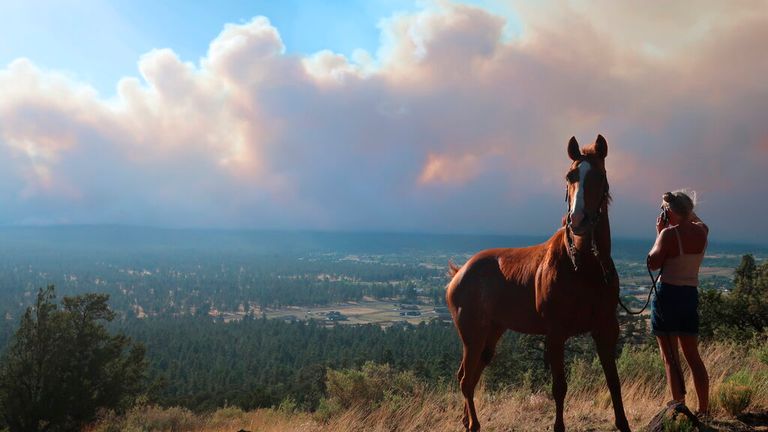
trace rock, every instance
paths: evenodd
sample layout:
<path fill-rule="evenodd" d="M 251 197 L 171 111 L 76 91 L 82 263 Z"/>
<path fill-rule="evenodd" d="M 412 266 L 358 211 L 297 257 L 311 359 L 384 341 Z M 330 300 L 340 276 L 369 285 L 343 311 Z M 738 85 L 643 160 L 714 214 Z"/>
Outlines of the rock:
<path fill-rule="evenodd" d="M 663 432 L 670 430 L 692 432 L 708 432 L 714 430 L 700 422 L 698 418 L 682 403 L 673 401 L 659 412 L 653 418 L 642 431 L 647 432 Z"/>

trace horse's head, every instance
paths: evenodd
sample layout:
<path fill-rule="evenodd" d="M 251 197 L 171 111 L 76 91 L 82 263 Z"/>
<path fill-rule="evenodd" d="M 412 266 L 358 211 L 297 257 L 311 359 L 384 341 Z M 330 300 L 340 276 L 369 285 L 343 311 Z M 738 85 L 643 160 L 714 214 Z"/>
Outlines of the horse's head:
<path fill-rule="evenodd" d="M 592 145 L 581 149 L 573 136 L 568 143 L 568 155 L 573 161 L 566 176 L 567 186 L 567 194 L 566 198 L 569 205 L 567 219 L 568 224 L 575 235 L 581 236 L 591 231 L 598 220 L 600 214 L 604 212 L 609 200 L 608 189 L 608 184 L 605 167 L 605 160 L 608 148 L 606 140 L 602 135 L 598 135 L 596 142 Z"/>

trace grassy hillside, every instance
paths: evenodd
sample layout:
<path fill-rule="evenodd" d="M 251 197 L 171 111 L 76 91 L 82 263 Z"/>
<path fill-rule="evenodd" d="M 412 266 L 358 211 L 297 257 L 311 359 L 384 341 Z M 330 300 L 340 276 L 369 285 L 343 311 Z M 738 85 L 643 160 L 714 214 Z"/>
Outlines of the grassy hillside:
<path fill-rule="evenodd" d="M 181 408 L 138 407 L 123 416 L 105 414 L 104 419 L 90 429 L 94 432 L 123 431 L 191 431 L 202 432 L 246 430 L 264 432 L 305 431 L 438 431 L 461 430 L 462 397 L 454 388 L 442 389 L 430 388 L 419 383 L 408 373 L 392 371 L 385 367 L 371 366 L 368 371 L 337 371 L 328 373 L 328 396 L 315 413 L 299 412 L 289 399 L 276 408 L 244 412 L 236 408 L 224 408 L 211 413 L 198 415 Z M 713 420 L 709 423 L 719 431 L 768 430 L 768 424 L 760 426 L 768 420 L 768 347 L 763 343 L 749 346 L 720 343 L 702 345 L 702 355 L 710 375 Z M 493 392 L 485 391 L 482 386 L 476 397 L 480 420 L 484 431 L 523 431 L 546 430 L 551 427 L 555 406 L 546 388 L 533 389 L 525 386 Z M 617 362 L 623 382 L 624 400 L 628 417 L 634 430 L 640 430 L 670 397 L 665 391 L 664 374 L 657 350 L 649 348 L 626 349 Z M 608 393 L 598 364 L 574 362 L 569 371 L 569 391 L 566 403 L 566 424 L 570 431 L 612 431 L 613 416 Z M 689 407 L 696 407 L 696 398 L 689 372 L 686 368 Z M 754 413 L 750 416 L 734 417 L 738 412 Z"/>

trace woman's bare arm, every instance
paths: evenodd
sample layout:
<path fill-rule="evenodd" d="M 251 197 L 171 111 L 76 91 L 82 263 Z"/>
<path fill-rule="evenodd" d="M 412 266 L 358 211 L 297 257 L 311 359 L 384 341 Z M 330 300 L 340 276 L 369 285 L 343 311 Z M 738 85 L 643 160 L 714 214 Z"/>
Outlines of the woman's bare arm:
<path fill-rule="evenodd" d="M 664 245 L 669 241 L 665 240 L 669 237 L 669 229 L 664 229 L 659 233 L 653 246 L 648 256 L 648 264 L 651 269 L 655 271 L 662 267 L 667 255 Z"/>

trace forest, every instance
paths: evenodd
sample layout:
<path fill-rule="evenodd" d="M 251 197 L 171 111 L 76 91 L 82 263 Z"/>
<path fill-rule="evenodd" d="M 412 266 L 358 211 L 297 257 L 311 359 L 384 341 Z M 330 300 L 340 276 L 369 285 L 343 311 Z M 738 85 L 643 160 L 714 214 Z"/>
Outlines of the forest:
<path fill-rule="evenodd" d="M 414 325 L 399 320 L 386 325 L 353 325 L 312 319 L 292 321 L 266 318 L 261 305 L 332 304 L 369 297 L 403 300 L 423 305 L 440 305 L 446 280 L 442 264 L 451 259 L 461 262 L 476 239 L 443 238 L 439 247 L 417 247 L 413 239 L 377 243 L 366 237 L 323 238 L 307 248 L 307 243 L 278 246 L 273 254 L 259 252 L 252 246 L 245 252 L 223 252 L 212 245 L 222 240 L 181 244 L 147 247 L 148 240 L 127 239 L 120 253 L 94 253 L 114 240 L 112 232 L 103 239 L 97 239 L 90 250 L 64 253 L 65 248 L 27 263 L 35 254 L 35 249 L 19 250 L 4 265 L 14 270 L 3 272 L 4 295 L 15 299 L 6 304 L 6 319 L 0 322 L 0 345 L 5 347 L 0 388 L 0 401 L 19 389 L 16 378 L 31 372 L 23 367 L 24 359 L 51 356 L 34 350 L 39 338 L 73 341 L 61 345 L 60 361 L 65 361 L 74 346 L 82 347 L 76 352 L 91 352 L 73 365 L 99 358 L 107 370 L 126 370 L 125 394 L 106 406 L 119 413 L 137 404 L 164 407 L 182 407 L 198 413 L 212 412 L 225 406 L 246 410 L 285 406 L 308 413 L 327 408 L 329 378 L 336 372 L 386 364 L 394 373 L 407 373 L 413 381 L 433 389 L 452 389 L 461 352 L 461 344 L 451 323 L 433 318 Z M 756 254 L 734 255 L 740 246 L 714 245 L 705 265 L 715 268 L 731 266 L 726 276 L 721 272 L 705 277 L 701 289 L 702 339 L 713 341 L 734 341 L 748 345 L 764 336 L 768 325 L 768 263 L 759 247 Z M 523 386 L 533 389 L 547 388 L 549 377 L 543 357 L 543 338 L 507 332 L 483 381 L 489 390 Z M 653 348 L 645 318 L 620 315 L 622 334 L 619 350 Z M 640 241 L 617 241 L 616 254 L 622 279 L 632 280 L 643 274 L 630 258 L 641 246 Z M 594 350 L 588 336 L 571 339 L 567 351 L 569 365 L 594 364 Z M 230 323 L 203 311 L 207 307 L 235 308 L 246 301 L 258 305 Z M 62 288 L 32 289 L 44 281 L 62 282 Z M 134 304 L 139 300 L 150 313 L 138 318 Z M 52 385 L 65 386 L 67 381 L 87 379 L 81 376 L 62 381 L 51 378 Z M 334 274 L 335 278 L 317 278 L 317 274 Z M 641 299 L 625 294 L 637 306 Z M 90 421 L 98 410 L 81 417 Z M 60 363 L 49 367 L 62 371 Z M 8 242 L 3 253 L 10 255 Z M 51 311 L 42 317 L 39 310 Z"/>
<path fill-rule="evenodd" d="M 442 303 L 448 260 L 460 263 L 480 249 L 502 246 L 514 247 L 539 243 L 544 237 L 419 234 L 178 230 L 123 227 L 76 227 L 0 228 L 0 311 L 7 320 L 15 322 L 23 310 L 32 303 L 38 288 L 54 285 L 61 296 L 95 292 L 109 294 L 111 308 L 124 316 L 175 316 L 194 315 L 212 310 L 253 312 L 258 315 L 260 308 L 327 305 L 370 298 L 424 297 L 428 303 Z M 652 240 L 614 239 L 613 253 L 625 292 L 644 290 L 649 285 L 643 261 Z M 768 256 L 768 247 L 712 242 L 704 265 L 727 272 L 738 264 L 741 254 L 751 252 L 759 258 Z M 720 290 L 727 287 L 728 277 L 713 273 L 704 282 Z"/>

